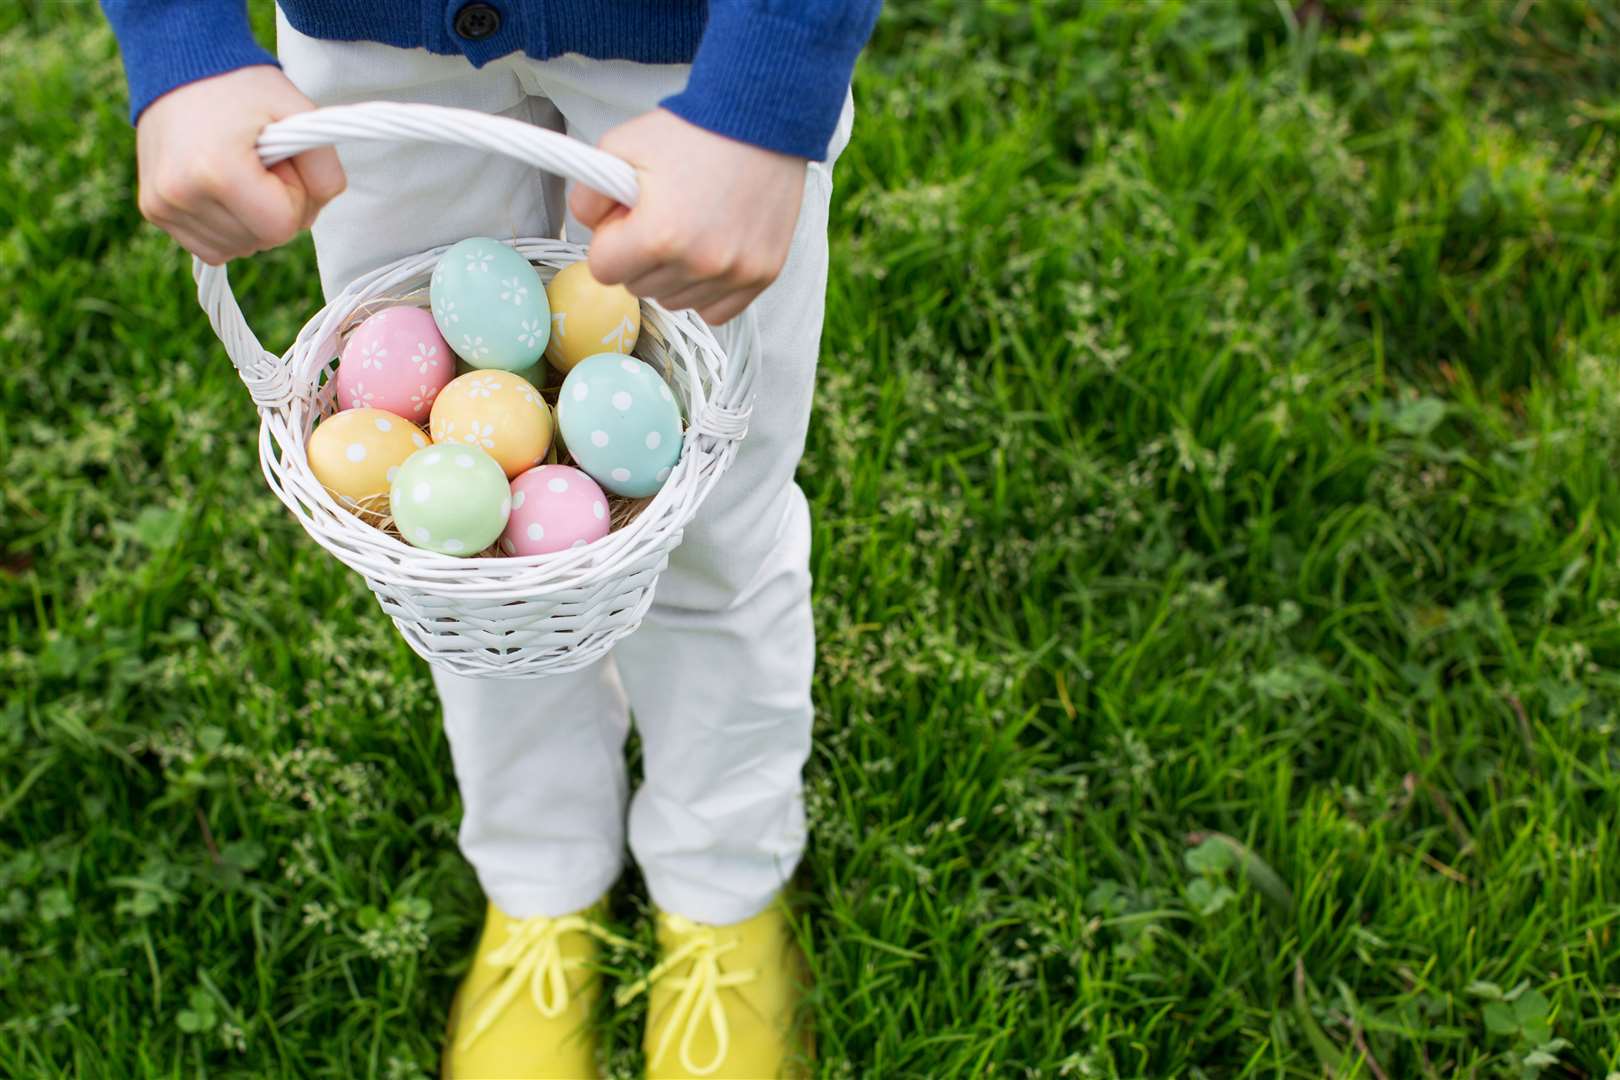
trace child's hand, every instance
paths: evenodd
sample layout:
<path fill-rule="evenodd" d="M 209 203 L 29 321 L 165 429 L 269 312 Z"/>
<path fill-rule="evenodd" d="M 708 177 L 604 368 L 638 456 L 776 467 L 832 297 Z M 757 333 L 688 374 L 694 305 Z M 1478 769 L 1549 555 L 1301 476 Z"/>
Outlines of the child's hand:
<path fill-rule="evenodd" d="M 206 262 L 217 264 L 282 244 L 310 225 L 319 209 L 344 189 L 346 178 L 333 148 L 314 149 L 265 170 L 253 147 L 265 124 L 315 107 L 277 68 L 256 65 L 185 85 L 158 98 L 141 114 L 136 128 L 141 213 Z"/>
<path fill-rule="evenodd" d="M 693 308 L 710 324 L 721 324 L 738 314 L 778 276 L 787 257 L 802 200 L 806 160 L 751 146 L 704 130 L 660 108 L 606 132 L 599 144 L 637 168 L 641 201 L 630 211 L 601 193 L 576 184 L 569 205 L 578 221 L 594 231 L 589 258 L 592 276 L 606 284 L 624 284 L 637 295 L 656 299 L 670 309 Z"/>

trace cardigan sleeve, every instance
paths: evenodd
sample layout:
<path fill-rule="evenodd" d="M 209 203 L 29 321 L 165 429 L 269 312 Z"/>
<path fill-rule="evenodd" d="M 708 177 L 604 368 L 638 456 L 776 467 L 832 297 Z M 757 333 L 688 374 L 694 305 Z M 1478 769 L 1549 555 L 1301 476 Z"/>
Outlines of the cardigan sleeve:
<path fill-rule="evenodd" d="M 816 160 L 824 159 L 841 111 L 857 56 L 871 33 L 882 0 L 710 0 L 708 21 L 686 88 L 660 104 L 688 121 L 716 133 L 776 151 Z"/>
<path fill-rule="evenodd" d="M 128 82 L 132 123 L 157 98 L 179 86 L 243 67 L 276 63 L 274 56 L 259 45 L 250 30 L 245 0 L 101 0 L 101 5 L 118 40 Z"/>

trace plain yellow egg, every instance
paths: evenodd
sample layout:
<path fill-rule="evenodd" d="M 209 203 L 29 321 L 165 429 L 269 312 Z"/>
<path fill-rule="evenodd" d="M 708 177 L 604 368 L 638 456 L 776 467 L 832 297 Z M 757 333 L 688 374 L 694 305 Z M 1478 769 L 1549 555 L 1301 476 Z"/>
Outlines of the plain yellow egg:
<path fill-rule="evenodd" d="M 586 357 L 607 352 L 630 354 L 639 336 L 641 318 L 638 300 L 624 286 L 603 286 L 591 276 L 586 262 L 582 260 L 571 264 L 558 272 L 546 288 L 551 309 L 552 331 L 545 355 L 552 365 L 565 374 Z"/>
<path fill-rule="evenodd" d="M 306 452 L 314 477 L 344 506 L 380 512 L 386 507 L 387 494 L 399 466 L 417 450 L 429 444 L 425 434 L 411 422 L 391 412 L 371 407 L 341 411 L 319 423 L 307 442 Z"/>
<path fill-rule="evenodd" d="M 479 447 L 495 459 L 510 478 L 542 462 L 551 444 L 553 427 L 551 411 L 538 392 L 521 374 L 495 369 L 472 370 L 450 382 L 438 396 L 431 411 L 430 428 L 433 441 Z"/>

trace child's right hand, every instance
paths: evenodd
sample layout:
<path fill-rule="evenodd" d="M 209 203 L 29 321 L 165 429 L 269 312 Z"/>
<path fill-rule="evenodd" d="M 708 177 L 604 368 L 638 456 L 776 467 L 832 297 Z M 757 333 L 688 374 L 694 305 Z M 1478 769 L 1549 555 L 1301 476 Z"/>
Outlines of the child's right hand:
<path fill-rule="evenodd" d="M 282 244 L 312 223 L 319 209 L 345 189 L 345 177 L 335 151 L 329 147 L 311 150 L 266 170 L 254 150 L 257 138 L 265 124 L 315 107 L 276 67 L 252 66 L 184 85 L 158 98 L 141 115 L 137 124 L 139 206 L 143 215 L 208 264 L 217 264 Z"/>

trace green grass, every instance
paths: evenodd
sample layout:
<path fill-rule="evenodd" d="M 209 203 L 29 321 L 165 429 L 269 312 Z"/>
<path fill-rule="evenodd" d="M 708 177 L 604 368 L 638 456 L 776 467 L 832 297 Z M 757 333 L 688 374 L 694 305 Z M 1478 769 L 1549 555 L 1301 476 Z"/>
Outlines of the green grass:
<path fill-rule="evenodd" d="M 1303 26 L 1273 3 L 1035 5 L 894 1 L 858 74 L 858 132 L 840 167 L 823 380 L 802 479 L 816 507 L 819 745 L 807 778 L 814 837 L 803 875 L 822 1071 L 841 1077 L 1604 1077 L 1620 1069 L 1620 300 L 1619 296 L 1620 10 L 1566 0 L 1529 5 L 1336 4 Z M 356 579 L 302 536 L 257 475 L 252 409 L 194 303 L 181 254 L 133 213 L 132 141 L 112 42 L 87 7 L 28 3 L 0 15 L 0 901 L 0 1074 L 11 1076 L 432 1076 L 443 1015 L 482 913 L 475 881 L 454 847 L 457 797 L 428 679 Z M 280 348 L 319 301 L 307 240 L 241 267 L 238 286 L 264 339 Z M 605 1020 L 607 1065 L 634 1076 L 640 1006 Z M 651 939 L 634 878 L 615 899 L 622 930 Z"/>

